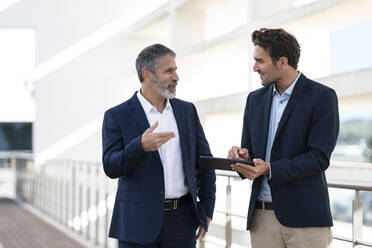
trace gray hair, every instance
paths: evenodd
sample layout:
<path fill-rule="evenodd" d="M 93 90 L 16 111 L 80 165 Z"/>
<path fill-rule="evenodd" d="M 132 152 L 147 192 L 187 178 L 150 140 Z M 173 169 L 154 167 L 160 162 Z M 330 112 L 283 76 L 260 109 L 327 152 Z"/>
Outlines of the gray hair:
<path fill-rule="evenodd" d="M 158 61 L 160 57 L 168 55 L 176 56 L 176 53 L 170 49 L 160 44 L 154 44 L 152 45 L 147 47 L 142 50 L 139 54 L 136 60 L 136 68 L 139 79 L 141 83 L 144 81 L 143 74 L 142 76 L 142 71 L 144 68 L 148 68 L 152 73 L 155 73 L 158 65 Z"/>

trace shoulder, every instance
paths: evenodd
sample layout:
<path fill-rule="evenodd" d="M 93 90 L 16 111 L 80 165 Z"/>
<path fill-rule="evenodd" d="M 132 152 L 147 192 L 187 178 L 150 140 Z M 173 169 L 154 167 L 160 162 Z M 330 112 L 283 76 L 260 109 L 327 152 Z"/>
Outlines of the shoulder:
<path fill-rule="evenodd" d="M 336 96 L 336 94 L 335 90 L 323 84 L 307 78 L 304 75 L 305 85 L 307 92 L 311 93 L 314 98 L 320 98 L 332 96 Z"/>
<path fill-rule="evenodd" d="M 193 103 L 179 99 L 180 98 L 173 98 L 169 100 L 174 104 L 182 105 L 187 106 L 192 106 L 193 104 Z"/>
<path fill-rule="evenodd" d="M 256 90 L 250 92 L 247 97 L 247 104 L 250 100 L 250 99 L 254 101 L 254 102 L 258 102 L 268 94 L 271 92 L 272 92 L 273 88 L 272 84 L 265 86 Z"/>
<path fill-rule="evenodd" d="M 105 115 L 110 114 L 115 116 L 116 115 L 122 114 L 126 112 L 130 109 L 130 104 L 132 100 L 132 98 L 117 105 L 112 107 L 105 111 Z"/>
<path fill-rule="evenodd" d="M 272 86 L 273 87 L 271 83 L 270 85 L 266 86 L 263 87 L 258 89 L 251 92 L 250 92 L 249 96 L 250 95 L 253 97 L 259 97 L 263 95 L 269 91 L 272 91 L 273 90 Z"/>
<path fill-rule="evenodd" d="M 171 102 L 172 106 L 181 107 L 185 109 L 195 109 L 195 107 L 193 103 L 186 101 L 176 98 L 172 98 L 171 100 L 170 98 L 170 104 Z"/>

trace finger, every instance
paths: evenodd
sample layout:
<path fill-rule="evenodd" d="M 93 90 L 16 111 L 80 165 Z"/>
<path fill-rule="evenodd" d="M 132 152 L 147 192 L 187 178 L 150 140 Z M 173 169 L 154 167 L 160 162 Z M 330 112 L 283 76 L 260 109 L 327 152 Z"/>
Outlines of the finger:
<path fill-rule="evenodd" d="M 242 149 L 239 149 L 239 154 L 243 155 L 248 154 L 248 149 L 244 148 L 240 148 Z"/>
<path fill-rule="evenodd" d="M 229 150 L 228 153 L 227 157 L 231 159 L 234 159 L 234 155 L 232 150 Z"/>
<path fill-rule="evenodd" d="M 156 143 L 155 142 L 156 149 L 158 149 L 168 141 L 169 140 L 163 141 L 164 140 L 160 141 Z"/>
<path fill-rule="evenodd" d="M 261 159 L 255 159 L 257 158 L 253 159 L 253 163 L 256 165 L 258 165 L 263 163 L 265 162 Z"/>
<path fill-rule="evenodd" d="M 199 229 L 197 234 L 196 239 L 197 240 L 200 238 L 204 229 L 202 226 L 199 226 Z"/>
<path fill-rule="evenodd" d="M 147 132 L 152 133 L 157 127 L 159 123 L 157 120 L 155 123 L 148 128 L 145 132 Z"/>
<path fill-rule="evenodd" d="M 233 170 L 238 172 L 246 176 L 247 176 L 247 174 L 245 170 L 241 168 L 234 165 L 232 165 L 232 168 Z"/>
<path fill-rule="evenodd" d="M 251 172 L 245 169 L 234 165 L 234 167 L 232 167 L 233 170 L 238 172 L 245 176 L 246 178 L 250 179 L 254 179 L 254 178 Z"/>
<path fill-rule="evenodd" d="M 230 149 L 229 154 L 229 156 L 234 159 L 238 158 L 239 157 L 238 153 L 239 147 L 235 146 L 234 146 Z"/>
<path fill-rule="evenodd" d="M 235 163 L 235 166 L 239 168 L 245 169 L 251 171 L 252 171 L 254 167 L 247 164 L 241 163 Z"/>
<path fill-rule="evenodd" d="M 157 150 L 163 145 L 171 139 L 172 138 L 167 138 L 169 139 L 158 139 L 154 144 L 155 149 Z"/>
<path fill-rule="evenodd" d="M 168 137 L 170 138 L 175 137 L 175 133 L 173 132 L 157 132 L 159 133 L 155 133 L 154 132 L 153 137 L 162 139 L 163 138 L 168 138 Z"/>
<path fill-rule="evenodd" d="M 171 139 L 175 137 L 173 136 L 166 136 L 168 137 L 158 138 L 157 138 L 155 142 L 158 144 L 162 145 L 163 144 L 167 142 Z"/>
<path fill-rule="evenodd" d="M 254 173 L 254 167 L 244 164 L 240 163 L 236 163 L 232 168 L 235 170 L 236 170 L 242 173 L 247 173 L 251 174 Z"/>
<path fill-rule="evenodd" d="M 205 229 L 203 229 L 203 232 L 202 237 L 204 238 L 206 234 L 207 233 Z"/>

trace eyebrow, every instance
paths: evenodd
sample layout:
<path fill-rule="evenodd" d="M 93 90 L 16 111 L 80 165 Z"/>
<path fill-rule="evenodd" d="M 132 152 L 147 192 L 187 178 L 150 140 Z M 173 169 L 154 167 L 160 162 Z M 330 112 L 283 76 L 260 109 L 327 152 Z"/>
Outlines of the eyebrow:
<path fill-rule="evenodd" d="M 178 67 L 177 66 L 175 67 L 169 67 L 165 68 L 165 71 L 176 70 L 177 70 Z"/>

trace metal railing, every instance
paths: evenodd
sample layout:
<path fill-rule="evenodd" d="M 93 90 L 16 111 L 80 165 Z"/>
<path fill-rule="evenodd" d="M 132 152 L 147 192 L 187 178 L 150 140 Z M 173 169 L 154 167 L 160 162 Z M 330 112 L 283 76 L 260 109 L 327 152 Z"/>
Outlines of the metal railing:
<path fill-rule="evenodd" d="M 361 245 L 368 247 L 372 247 L 372 244 L 362 240 L 363 216 L 363 207 L 362 202 L 360 198 L 360 191 L 367 191 L 372 192 L 372 182 L 354 182 L 350 181 L 328 180 L 328 187 L 330 188 L 347 189 L 355 191 L 355 198 L 352 204 L 352 238 L 343 237 L 335 235 L 333 235 L 333 239 L 342 241 L 350 243 L 352 246 L 350 247 L 361 247 Z M 240 177 L 235 172 L 216 171 L 216 175 L 220 177 L 227 177 L 226 192 L 226 211 L 214 211 L 220 213 L 225 214 L 225 241 L 226 239 L 225 245 L 216 244 L 206 239 L 202 239 L 202 242 L 199 242 L 199 247 L 204 247 L 203 243 L 207 243 L 209 242 L 215 244 L 216 246 L 230 248 L 232 247 L 232 238 L 231 217 L 235 216 L 241 218 L 246 218 L 245 216 L 235 215 L 231 213 L 231 178 L 240 179 Z M 233 236 L 238 238 L 239 232 Z"/>
<path fill-rule="evenodd" d="M 27 203 L 37 210 L 68 228 L 96 247 L 117 247 L 117 241 L 108 238 L 108 231 L 116 190 L 116 180 L 109 179 L 103 174 L 102 164 L 75 161 L 59 160 L 50 161 L 39 165 L 35 164 L 31 154 L 0 153 L 1 166 L 0 171 L 5 168 L 13 170 L 15 178 L 15 195 L 22 201 Z M 225 220 L 219 231 L 224 233 L 225 245 L 218 244 L 208 238 L 202 239 L 198 242 L 199 247 L 203 248 L 209 243 L 219 247 L 231 248 L 234 239 L 246 239 L 240 236 L 248 235 L 246 231 L 237 232 L 232 227 L 232 216 L 247 220 L 245 216 L 232 214 L 232 180 L 238 180 L 238 176 L 233 172 L 216 171 L 218 178 L 226 178 L 225 195 L 225 211 L 215 210 L 215 213 L 224 215 Z M 333 236 L 337 240 L 348 242 L 354 247 L 366 246 L 372 248 L 372 244 L 362 241 L 362 229 L 363 207 L 360 198 L 360 191 L 372 191 L 372 183 L 368 183 L 336 181 L 329 181 L 328 186 L 334 188 L 355 190 L 352 212 L 352 238 Z M 217 225 L 212 223 L 211 230 L 206 237 L 221 235 L 213 232 L 213 227 Z"/>
<path fill-rule="evenodd" d="M 106 177 L 103 172 L 102 165 L 98 163 L 62 160 L 54 160 L 39 165 L 35 164 L 31 154 L 6 154 L 2 153 L 0 157 L 3 161 L 8 161 L 8 165 L 4 164 L 4 168 L 9 168 L 14 172 L 15 184 L 15 196 L 20 200 L 30 205 L 41 213 L 69 229 L 74 232 L 87 243 L 91 246 L 100 247 L 117 247 L 117 243 L 115 240 L 108 238 L 109 225 L 111 217 L 116 188 L 116 180 L 112 180 Z"/>

